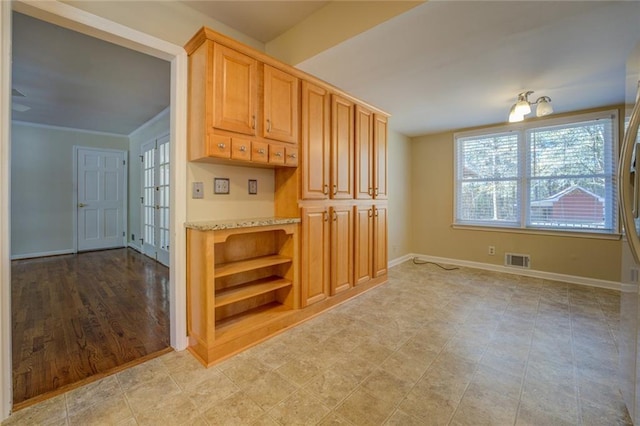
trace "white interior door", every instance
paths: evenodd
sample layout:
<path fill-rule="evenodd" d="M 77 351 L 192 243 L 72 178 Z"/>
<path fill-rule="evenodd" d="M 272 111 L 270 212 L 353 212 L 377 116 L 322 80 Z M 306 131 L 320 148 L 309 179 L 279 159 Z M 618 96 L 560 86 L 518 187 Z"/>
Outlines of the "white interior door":
<path fill-rule="evenodd" d="M 142 226 L 143 234 L 142 249 L 144 254 L 155 259 L 165 265 L 169 266 L 169 191 L 170 165 L 169 134 L 143 144 L 141 153 L 142 163 Z"/>
<path fill-rule="evenodd" d="M 77 148 L 76 155 L 77 209 L 77 251 L 98 250 L 125 246 L 126 155 L 125 151 L 103 150 L 88 148 Z"/>

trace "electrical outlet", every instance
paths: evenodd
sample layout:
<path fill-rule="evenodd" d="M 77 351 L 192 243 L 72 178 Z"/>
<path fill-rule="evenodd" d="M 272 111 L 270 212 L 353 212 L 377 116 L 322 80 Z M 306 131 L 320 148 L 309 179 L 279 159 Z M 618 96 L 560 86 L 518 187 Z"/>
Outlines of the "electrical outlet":
<path fill-rule="evenodd" d="M 229 194 L 230 192 L 230 188 L 229 179 L 227 178 L 214 178 L 214 194 Z"/>
<path fill-rule="evenodd" d="M 192 191 L 192 198 L 195 199 L 200 199 L 204 198 L 204 191 L 203 182 L 193 182 Z"/>
<path fill-rule="evenodd" d="M 253 195 L 257 194 L 258 190 L 258 181 L 255 179 L 249 179 L 248 182 L 248 194 Z"/>
<path fill-rule="evenodd" d="M 495 256 L 495 246 L 488 246 L 488 254 L 493 256 L 494 254 Z"/>

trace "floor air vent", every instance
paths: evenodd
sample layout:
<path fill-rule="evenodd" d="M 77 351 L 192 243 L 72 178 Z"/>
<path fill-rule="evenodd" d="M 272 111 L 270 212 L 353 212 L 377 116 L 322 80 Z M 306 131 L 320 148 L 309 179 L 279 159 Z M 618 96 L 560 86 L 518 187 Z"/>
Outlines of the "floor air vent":
<path fill-rule="evenodd" d="M 523 268 L 530 268 L 530 256 L 526 255 L 511 253 L 505 253 L 505 265 L 508 266 Z"/>

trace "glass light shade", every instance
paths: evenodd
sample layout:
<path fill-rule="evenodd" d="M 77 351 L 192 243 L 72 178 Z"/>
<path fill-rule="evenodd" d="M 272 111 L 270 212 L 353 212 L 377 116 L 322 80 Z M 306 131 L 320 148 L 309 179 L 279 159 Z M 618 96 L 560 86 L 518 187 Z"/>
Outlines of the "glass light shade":
<path fill-rule="evenodd" d="M 553 113 L 553 109 L 551 104 L 550 103 L 550 98 L 546 97 L 542 97 L 537 100 L 536 115 L 538 117 L 542 117 Z"/>
<path fill-rule="evenodd" d="M 530 113 L 531 113 L 531 108 L 529 102 L 525 99 L 527 98 L 520 97 L 515 105 L 515 113 L 522 116 L 526 115 Z"/>
<path fill-rule="evenodd" d="M 511 123 L 515 122 L 519 122 L 524 120 L 524 115 L 520 114 L 517 113 L 517 106 L 515 103 L 511 108 L 510 110 L 509 117 L 508 121 Z"/>

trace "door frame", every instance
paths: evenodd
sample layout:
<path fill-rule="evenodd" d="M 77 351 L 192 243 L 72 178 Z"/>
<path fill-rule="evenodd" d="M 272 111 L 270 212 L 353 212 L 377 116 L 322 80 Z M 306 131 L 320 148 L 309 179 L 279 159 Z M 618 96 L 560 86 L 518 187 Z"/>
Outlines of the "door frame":
<path fill-rule="evenodd" d="M 171 117 L 170 124 L 171 142 L 170 153 L 173 166 L 170 172 L 170 209 L 171 236 L 174 248 L 170 253 L 170 328 L 171 346 L 177 350 L 186 349 L 188 342 L 186 327 L 186 231 L 183 225 L 186 221 L 187 183 L 187 67 L 188 61 L 186 53 L 182 47 L 57 1 L 33 2 L 26 0 L 0 1 L 0 237 L 0 319 L 0 421 L 10 415 L 12 404 L 11 317 L 10 232 L 10 207 L 11 85 L 11 16 L 12 10 L 150 55 L 169 61 L 171 65 Z"/>
<path fill-rule="evenodd" d="M 125 162 L 124 177 L 122 184 L 123 199 L 122 208 L 123 213 L 122 222 L 124 233 L 122 240 L 122 247 L 127 247 L 128 211 L 128 151 L 112 149 L 107 149 L 74 145 L 73 148 L 73 176 L 72 180 L 73 194 L 72 200 L 73 204 L 73 226 L 73 253 L 78 253 L 78 206 L 78 152 L 80 149 L 92 151 L 116 153 L 122 154 Z"/>

